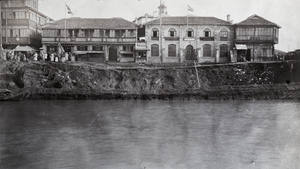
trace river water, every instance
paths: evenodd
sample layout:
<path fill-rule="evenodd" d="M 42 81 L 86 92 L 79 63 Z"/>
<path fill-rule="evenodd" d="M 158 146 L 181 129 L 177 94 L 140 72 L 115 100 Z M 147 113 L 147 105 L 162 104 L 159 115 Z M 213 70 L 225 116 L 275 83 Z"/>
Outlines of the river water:
<path fill-rule="evenodd" d="M 0 102 L 0 169 L 134 169 L 300 169 L 300 101 L 216 101 L 174 100 L 170 101 L 154 100 L 149 101 L 141 100 L 88 100 L 86 101 L 33 101 L 11 102 Z"/>

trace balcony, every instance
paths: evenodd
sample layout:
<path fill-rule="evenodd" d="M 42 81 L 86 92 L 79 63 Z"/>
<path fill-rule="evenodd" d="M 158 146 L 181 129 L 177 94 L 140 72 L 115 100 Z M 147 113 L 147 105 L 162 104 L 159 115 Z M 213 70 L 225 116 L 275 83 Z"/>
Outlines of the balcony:
<path fill-rule="evenodd" d="M 179 37 L 165 37 L 163 38 L 167 41 L 179 41 Z"/>
<path fill-rule="evenodd" d="M 159 37 L 151 37 L 151 40 L 155 40 L 158 41 L 159 39 Z"/>
<path fill-rule="evenodd" d="M 238 35 L 236 38 L 236 42 L 240 42 L 245 43 L 249 42 L 252 43 L 278 43 L 278 38 L 274 36 L 270 35 L 271 36 L 252 36 L 242 35 Z"/>
<path fill-rule="evenodd" d="M 197 39 L 194 37 L 184 37 L 183 40 L 186 41 L 193 41 Z"/>
<path fill-rule="evenodd" d="M 230 39 L 227 37 L 220 37 L 220 41 L 228 41 Z"/>
<path fill-rule="evenodd" d="M 112 43 L 134 43 L 136 42 L 136 38 L 134 37 L 120 37 L 122 38 L 110 37 L 75 37 L 42 37 L 42 41 L 45 42 L 103 42 L 103 43 L 107 42 Z"/>
<path fill-rule="evenodd" d="M 214 41 L 216 39 L 213 37 L 200 37 L 200 40 L 203 41 Z"/>
<path fill-rule="evenodd" d="M 28 37 L 18 37 L 20 38 L 12 37 L 6 37 L 8 38 L 2 37 L 2 40 L 3 44 L 26 44 L 30 44 L 31 42 L 30 38 Z M 7 43 L 6 43 L 6 39 L 7 39 Z"/>

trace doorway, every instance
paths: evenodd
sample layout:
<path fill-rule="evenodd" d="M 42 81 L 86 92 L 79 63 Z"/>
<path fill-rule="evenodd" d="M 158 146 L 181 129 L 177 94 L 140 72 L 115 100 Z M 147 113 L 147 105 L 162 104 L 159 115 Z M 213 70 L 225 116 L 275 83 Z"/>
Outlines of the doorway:
<path fill-rule="evenodd" d="M 192 60 L 196 60 L 196 58 L 194 56 L 194 51 L 193 46 L 189 45 L 186 47 L 186 60 L 190 60 L 188 61 Z"/>
<path fill-rule="evenodd" d="M 109 61 L 112 62 L 117 62 L 118 60 L 118 56 L 117 47 L 113 46 L 112 45 L 109 49 Z"/>

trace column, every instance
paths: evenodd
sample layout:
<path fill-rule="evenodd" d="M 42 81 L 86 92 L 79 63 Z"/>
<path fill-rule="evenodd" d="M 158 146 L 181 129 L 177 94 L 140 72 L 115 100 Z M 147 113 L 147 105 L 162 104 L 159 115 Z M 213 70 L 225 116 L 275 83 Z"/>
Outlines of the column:
<path fill-rule="evenodd" d="M 219 63 L 220 61 L 220 50 L 218 49 L 216 49 L 216 63 Z"/>

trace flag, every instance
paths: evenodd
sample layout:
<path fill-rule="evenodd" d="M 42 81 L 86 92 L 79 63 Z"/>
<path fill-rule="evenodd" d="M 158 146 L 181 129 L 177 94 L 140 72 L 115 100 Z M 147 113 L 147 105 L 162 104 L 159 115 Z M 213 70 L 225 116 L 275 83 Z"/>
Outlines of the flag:
<path fill-rule="evenodd" d="M 66 6 L 68 14 L 74 15 L 73 14 L 69 6 L 66 4 Z"/>
<path fill-rule="evenodd" d="M 188 5 L 188 11 L 194 12 L 193 11 L 195 10 Z"/>

